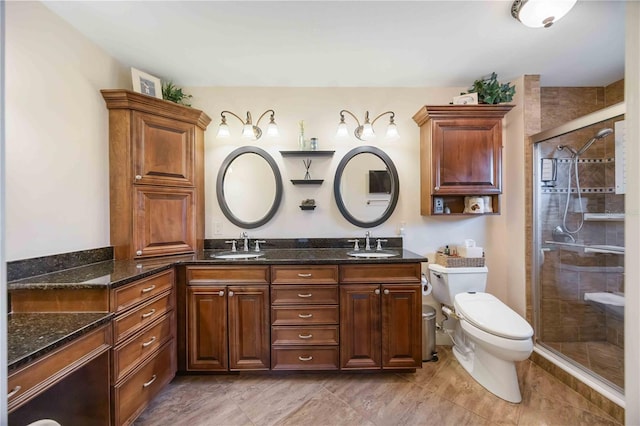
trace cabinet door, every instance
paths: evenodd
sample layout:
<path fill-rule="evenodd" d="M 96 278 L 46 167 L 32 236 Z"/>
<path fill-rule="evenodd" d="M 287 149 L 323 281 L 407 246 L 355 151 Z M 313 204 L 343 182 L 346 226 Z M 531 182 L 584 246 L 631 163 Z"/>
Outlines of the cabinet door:
<path fill-rule="evenodd" d="M 382 285 L 382 364 L 383 368 L 395 369 L 400 368 L 413 368 L 420 367 L 422 362 L 421 351 L 422 326 L 421 321 L 421 309 L 422 297 L 419 285 L 398 285 L 388 286 Z"/>
<path fill-rule="evenodd" d="M 228 297 L 229 365 L 231 370 L 268 370 L 270 366 L 269 288 L 267 284 L 262 286 L 228 286 Z"/>
<path fill-rule="evenodd" d="M 133 136 L 134 140 L 133 161 L 135 183 L 144 184 L 174 186 L 195 186 L 195 125 L 173 119 L 137 112 L 133 112 Z"/>
<path fill-rule="evenodd" d="M 227 299 L 225 286 L 187 286 L 187 322 L 188 326 L 187 335 L 187 370 L 193 371 L 212 370 L 228 370 L 227 323 Z"/>
<path fill-rule="evenodd" d="M 367 284 L 341 285 L 340 292 L 340 360 L 342 369 L 379 369 L 381 365 L 381 329 L 380 306 L 380 286 Z"/>
<path fill-rule="evenodd" d="M 497 118 L 470 119 L 465 118 L 460 119 L 434 120 L 432 132 L 433 140 L 432 152 L 433 160 L 432 170 L 433 176 L 433 195 L 460 194 L 499 194 L 501 190 L 501 161 L 502 145 L 501 141 L 502 131 L 501 119 Z"/>
<path fill-rule="evenodd" d="M 134 192 L 135 197 L 133 239 L 134 241 L 132 257 L 143 257 L 195 252 L 196 247 L 195 190 L 187 188 L 169 188 L 150 186 L 136 185 Z"/>

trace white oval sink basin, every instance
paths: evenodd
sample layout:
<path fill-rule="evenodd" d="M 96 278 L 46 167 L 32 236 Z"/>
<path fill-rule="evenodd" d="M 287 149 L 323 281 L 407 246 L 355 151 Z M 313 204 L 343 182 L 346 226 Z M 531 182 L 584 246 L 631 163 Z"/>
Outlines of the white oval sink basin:
<path fill-rule="evenodd" d="M 264 255 L 264 253 L 241 252 L 234 252 L 232 253 L 224 253 L 213 255 L 211 256 L 218 259 L 248 259 L 260 257 Z"/>
<path fill-rule="evenodd" d="M 352 251 L 347 253 L 349 256 L 363 258 L 386 258 L 393 257 L 398 255 L 397 253 L 381 251 L 364 252 L 360 251 Z"/>

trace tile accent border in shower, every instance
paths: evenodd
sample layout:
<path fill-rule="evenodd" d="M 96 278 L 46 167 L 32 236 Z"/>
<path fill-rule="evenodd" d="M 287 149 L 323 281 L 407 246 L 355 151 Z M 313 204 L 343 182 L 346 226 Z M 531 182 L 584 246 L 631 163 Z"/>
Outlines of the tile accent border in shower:
<path fill-rule="evenodd" d="M 615 187 L 592 187 L 582 188 L 581 186 L 581 194 L 587 194 L 591 193 L 595 194 L 602 193 L 615 193 Z M 567 193 L 567 188 L 543 187 L 541 187 L 541 193 L 548 194 Z M 571 193 L 575 193 L 577 192 L 576 188 L 571 188 Z"/>

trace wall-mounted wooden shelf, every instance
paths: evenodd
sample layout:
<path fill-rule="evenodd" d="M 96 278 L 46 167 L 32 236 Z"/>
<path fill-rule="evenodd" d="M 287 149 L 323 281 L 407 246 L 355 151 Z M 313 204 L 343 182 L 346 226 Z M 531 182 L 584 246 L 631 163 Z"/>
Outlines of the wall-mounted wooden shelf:
<path fill-rule="evenodd" d="M 324 180 L 322 179 L 291 179 L 291 182 L 295 185 L 320 185 L 322 184 Z"/>
<path fill-rule="evenodd" d="M 283 157 L 291 156 L 295 156 L 299 157 L 303 156 L 308 157 L 319 157 L 324 156 L 329 157 L 334 155 L 335 151 L 331 150 L 281 150 L 280 152 Z"/>

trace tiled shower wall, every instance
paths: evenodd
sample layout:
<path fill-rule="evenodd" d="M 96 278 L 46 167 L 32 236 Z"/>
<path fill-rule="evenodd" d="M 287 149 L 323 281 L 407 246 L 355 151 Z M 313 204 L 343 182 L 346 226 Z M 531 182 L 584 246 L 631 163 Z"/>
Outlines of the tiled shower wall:
<path fill-rule="evenodd" d="M 618 255 L 586 254 L 580 250 L 551 245 L 551 251 L 545 252 L 545 260 L 541 274 L 541 325 L 536 332 L 543 342 L 607 341 L 620 347 L 624 346 L 623 322 L 621 317 L 584 302 L 584 292 L 623 292 L 623 256 Z M 540 88 L 541 129 L 552 128 L 589 113 L 623 101 L 624 81 L 619 81 L 606 87 L 568 88 Z M 583 193 L 588 212 L 607 213 L 624 213 L 624 196 L 610 192 L 615 185 L 614 140 L 612 136 L 594 144 L 581 158 L 578 168 L 582 188 L 595 188 L 594 192 Z M 544 143 L 541 151 L 544 157 L 566 159 L 558 162 L 558 177 L 555 188 L 566 191 L 570 154 L 566 151 L 560 152 L 555 148 L 560 144 L 570 145 L 577 149 L 603 127 L 614 127 L 613 121 L 594 125 Z M 624 246 L 624 222 L 585 222 L 583 228 L 577 236 L 579 243 Z M 552 240 L 551 230 L 561 223 L 566 201 L 566 193 L 551 189 L 542 194 L 540 202 L 542 241 Z M 579 215 L 576 211 L 574 195 L 569 205 L 568 227 L 575 230 Z"/>

